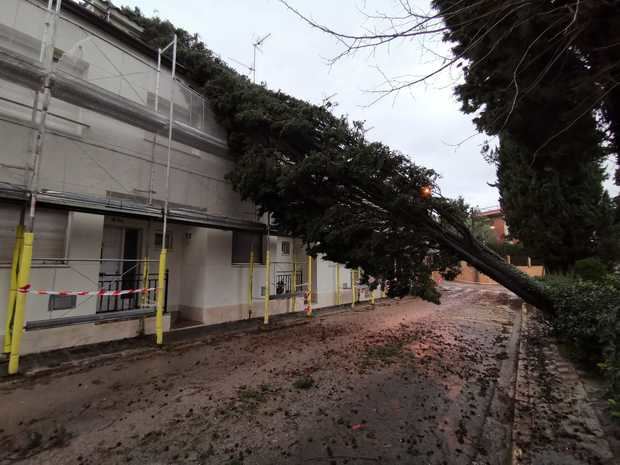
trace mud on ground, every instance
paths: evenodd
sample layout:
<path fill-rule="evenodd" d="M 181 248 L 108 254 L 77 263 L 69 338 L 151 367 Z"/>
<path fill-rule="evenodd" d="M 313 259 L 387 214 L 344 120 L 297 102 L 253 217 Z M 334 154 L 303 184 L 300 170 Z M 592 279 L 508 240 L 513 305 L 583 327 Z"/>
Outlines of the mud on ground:
<path fill-rule="evenodd" d="M 502 367 L 517 362 L 507 343 L 518 327 L 514 323 L 520 312 L 520 303 L 498 288 L 484 290 L 454 287 L 446 291 L 440 306 L 413 299 L 313 319 L 309 324 L 293 325 L 281 330 L 210 336 L 191 344 L 171 346 L 166 350 L 78 366 L 70 370 L 0 383 L 0 463 L 47 464 L 320 464 L 404 463 L 443 464 L 497 463 L 497 457 L 509 452 L 510 440 L 491 450 L 482 433 L 491 412 Z M 501 421 L 510 426 L 512 418 L 508 415 Z"/>

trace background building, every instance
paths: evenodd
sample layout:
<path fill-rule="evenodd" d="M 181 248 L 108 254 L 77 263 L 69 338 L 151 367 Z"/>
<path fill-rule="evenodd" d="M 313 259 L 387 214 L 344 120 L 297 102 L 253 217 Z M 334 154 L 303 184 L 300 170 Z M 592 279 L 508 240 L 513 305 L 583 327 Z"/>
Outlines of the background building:
<path fill-rule="evenodd" d="M 498 205 L 493 207 L 483 208 L 478 211 L 476 217 L 481 219 L 485 219 L 488 223 L 489 228 L 492 232 L 492 234 L 498 243 L 500 243 L 509 240 L 508 229 L 502 210 Z"/>

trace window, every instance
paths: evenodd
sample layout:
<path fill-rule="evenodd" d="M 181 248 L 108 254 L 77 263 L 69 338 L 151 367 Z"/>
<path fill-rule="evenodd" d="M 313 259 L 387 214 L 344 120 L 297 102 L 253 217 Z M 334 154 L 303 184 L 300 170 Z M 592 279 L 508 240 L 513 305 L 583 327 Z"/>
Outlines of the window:
<path fill-rule="evenodd" d="M 290 254 L 291 245 L 289 241 L 283 241 L 281 244 L 281 254 L 287 256 L 291 255 Z"/>
<path fill-rule="evenodd" d="M 52 263 L 62 262 L 66 258 L 69 211 L 57 210 L 37 208 L 34 229 L 33 258 L 53 258 Z M 21 206 L 7 204 L 0 206 L 0 263 L 6 264 L 11 262 L 15 240 L 16 230 L 20 218 Z M 43 264 L 37 260 L 36 264 Z"/>
<path fill-rule="evenodd" d="M 250 253 L 253 249 L 254 255 L 254 263 L 263 263 L 263 239 L 262 234 L 258 233 L 241 231 L 233 231 L 232 244 L 232 264 L 246 264 L 250 262 Z"/>

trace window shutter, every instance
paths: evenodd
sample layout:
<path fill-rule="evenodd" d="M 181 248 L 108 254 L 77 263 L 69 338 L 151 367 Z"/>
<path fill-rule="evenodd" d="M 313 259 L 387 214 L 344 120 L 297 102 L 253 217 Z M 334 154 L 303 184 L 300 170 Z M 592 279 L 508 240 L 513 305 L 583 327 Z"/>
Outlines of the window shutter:
<path fill-rule="evenodd" d="M 16 228 L 19 222 L 20 213 L 21 207 L 17 205 L 8 204 L 0 206 L 0 263 L 10 263 L 12 259 L 16 233 Z"/>
<path fill-rule="evenodd" d="M 33 257 L 38 258 L 49 258 L 62 259 L 66 258 L 66 243 L 68 220 L 68 212 L 60 210 L 50 210 L 38 209 L 36 214 L 34 230 L 35 234 L 33 248 Z"/>
<path fill-rule="evenodd" d="M 66 241 L 68 225 L 68 212 L 61 210 L 37 209 L 34 229 L 33 258 L 53 258 L 61 260 L 66 258 Z M 7 204 L 0 206 L 0 263 L 10 263 L 12 259 L 16 230 L 20 217 L 21 205 Z"/>

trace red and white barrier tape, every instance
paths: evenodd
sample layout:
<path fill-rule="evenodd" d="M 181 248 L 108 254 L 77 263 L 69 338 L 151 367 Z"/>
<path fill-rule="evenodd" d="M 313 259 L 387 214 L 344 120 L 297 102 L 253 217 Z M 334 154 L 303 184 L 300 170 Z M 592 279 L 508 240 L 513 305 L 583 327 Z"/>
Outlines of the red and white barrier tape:
<path fill-rule="evenodd" d="M 114 290 L 106 290 L 102 289 L 97 291 L 68 291 L 38 290 L 32 289 L 30 285 L 27 285 L 18 289 L 18 292 L 24 294 L 47 295 L 70 296 L 120 296 L 130 294 L 135 294 L 146 293 L 157 290 L 157 288 L 144 288 L 136 289 Z"/>

